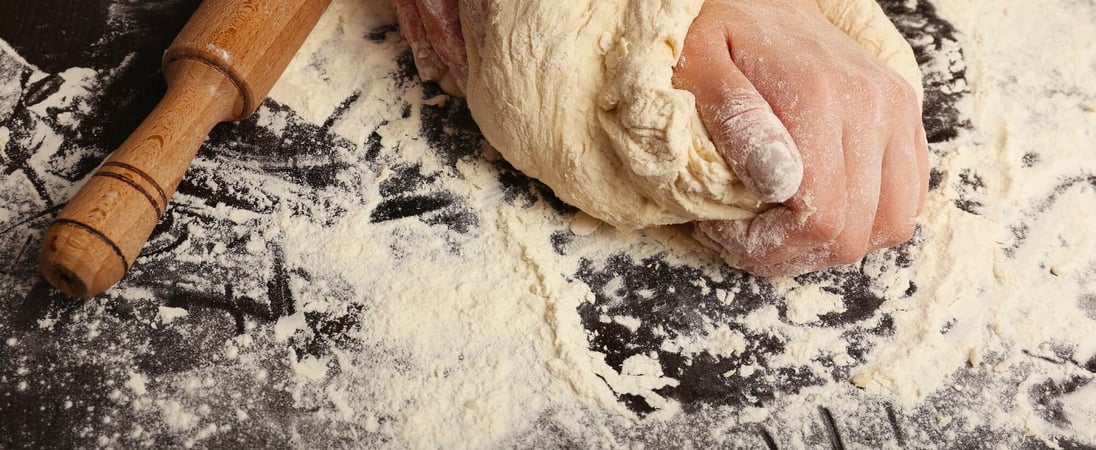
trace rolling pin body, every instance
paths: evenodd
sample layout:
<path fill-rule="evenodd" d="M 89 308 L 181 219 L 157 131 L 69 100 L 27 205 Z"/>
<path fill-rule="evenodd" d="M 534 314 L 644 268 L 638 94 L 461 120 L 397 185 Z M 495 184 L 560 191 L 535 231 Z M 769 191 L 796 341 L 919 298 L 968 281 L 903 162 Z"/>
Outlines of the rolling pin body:
<path fill-rule="evenodd" d="M 120 281 L 142 249 L 206 136 L 220 122 L 245 119 L 256 110 L 329 4 L 330 0 L 205 0 L 164 55 L 164 73 L 169 88 L 160 103 L 130 137 L 99 168 L 48 227 L 40 254 L 40 267 L 46 279 L 64 293 L 77 297 L 87 297 L 99 294 Z"/>

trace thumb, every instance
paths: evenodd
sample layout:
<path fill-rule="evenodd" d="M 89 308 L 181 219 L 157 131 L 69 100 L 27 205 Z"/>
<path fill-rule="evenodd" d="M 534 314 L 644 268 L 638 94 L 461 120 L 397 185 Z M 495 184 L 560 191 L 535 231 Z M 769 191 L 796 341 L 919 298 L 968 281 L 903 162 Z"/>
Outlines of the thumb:
<path fill-rule="evenodd" d="M 803 176 L 803 163 L 798 149 L 790 134 L 767 102 L 732 60 L 725 41 L 720 38 L 711 42 L 699 38 L 687 40 L 683 55 L 675 70 L 675 83 L 694 94 L 700 116 L 711 138 L 724 158 L 741 180 L 762 202 L 775 203 L 786 201 L 797 192 Z"/>

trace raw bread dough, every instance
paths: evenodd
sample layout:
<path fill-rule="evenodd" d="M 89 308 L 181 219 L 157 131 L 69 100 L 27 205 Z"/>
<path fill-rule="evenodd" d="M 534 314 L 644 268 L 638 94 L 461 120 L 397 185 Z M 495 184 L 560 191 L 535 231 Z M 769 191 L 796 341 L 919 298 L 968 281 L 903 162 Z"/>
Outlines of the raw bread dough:
<path fill-rule="evenodd" d="M 597 0 L 575 1 L 545 0 L 487 0 L 466 3 L 462 11 L 470 74 L 466 87 L 469 108 L 488 141 L 515 167 L 549 185 L 560 198 L 599 219 L 625 230 L 700 220 L 731 220 L 751 217 L 762 205 L 738 180 L 707 135 L 690 92 L 673 88 L 672 77 L 687 31 L 700 10 L 703 0 Z M 874 0 L 818 0 L 829 20 L 903 76 L 921 93 L 920 73 L 911 49 Z"/>

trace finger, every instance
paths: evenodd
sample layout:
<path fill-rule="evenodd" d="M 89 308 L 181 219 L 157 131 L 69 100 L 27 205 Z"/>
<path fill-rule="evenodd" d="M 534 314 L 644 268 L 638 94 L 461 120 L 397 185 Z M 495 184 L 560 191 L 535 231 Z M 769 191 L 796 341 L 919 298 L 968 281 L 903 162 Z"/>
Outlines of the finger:
<path fill-rule="evenodd" d="M 880 208 L 880 194 L 884 180 L 883 166 L 891 138 L 860 127 L 850 126 L 843 137 L 844 153 L 848 183 L 846 194 L 847 215 L 845 225 L 837 239 L 831 244 L 829 262 L 833 265 L 851 264 L 860 260 L 870 251 L 874 224 Z"/>
<path fill-rule="evenodd" d="M 834 266 L 831 250 L 828 246 L 823 246 L 806 252 L 795 257 L 790 260 L 769 265 L 745 267 L 742 269 L 754 275 L 764 277 L 785 277 L 796 276 Z"/>
<path fill-rule="evenodd" d="M 693 93 L 696 99 L 698 111 L 708 133 L 724 158 L 742 181 L 762 202 L 775 203 L 786 201 L 797 192 L 803 176 L 803 162 L 794 140 L 763 97 L 733 62 L 727 42 L 704 34 L 712 30 L 692 30 L 687 36 L 682 56 L 675 70 L 675 85 Z"/>
<path fill-rule="evenodd" d="M 749 267 L 742 269 L 752 274 L 763 277 L 791 277 L 843 265 L 849 265 L 859 262 L 862 257 L 854 261 L 843 261 L 836 257 L 834 246 L 822 246 L 800 255 L 790 260 L 765 266 Z"/>
<path fill-rule="evenodd" d="M 696 227 L 698 232 L 723 249 L 724 255 L 730 265 L 741 268 L 771 265 L 796 258 L 830 242 L 838 237 L 843 224 L 836 220 L 829 223 L 824 223 L 830 215 L 820 210 L 806 210 L 790 206 L 779 206 L 764 212 L 751 219 L 732 221 L 711 221 L 699 222 Z"/>
<path fill-rule="evenodd" d="M 916 154 L 916 147 L 913 133 L 898 134 L 888 147 L 883 159 L 878 208 L 871 233 L 871 249 L 878 249 L 898 245 L 909 240 L 913 235 L 916 215 L 922 198 L 921 190 L 922 186 L 921 176 Z"/>
<path fill-rule="evenodd" d="M 391 0 L 396 11 L 401 34 L 407 41 L 411 49 L 420 78 L 424 80 L 439 80 L 446 72 L 446 67 L 444 63 L 432 49 L 426 33 L 416 0 Z"/>
<path fill-rule="evenodd" d="M 422 20 L 423 27 L 427 38 L 434 52 L 449 70 L 453 72 L 462 86 L 467 77 L 467 57 L 461 27 L 459 12 L 458 0 L 419 0 L 417 3 L 419 16 Z"/>

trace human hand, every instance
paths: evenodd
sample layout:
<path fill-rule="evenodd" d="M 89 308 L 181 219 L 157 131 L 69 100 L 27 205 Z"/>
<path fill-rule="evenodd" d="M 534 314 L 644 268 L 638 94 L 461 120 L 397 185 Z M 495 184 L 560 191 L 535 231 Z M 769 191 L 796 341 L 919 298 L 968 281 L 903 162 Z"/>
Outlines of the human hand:
<path fill-rule="evenodd" d="M 401 33 L 410 45 L 420 77 L 424 80 L 442 82 L 450 79 L 462 92 L 468 75 L 467 55 L 461 28 L 459 10 L 459 0 L 389 0 L 397 14 Z"/>
<path fill-rule="evenodd" d="M 709 134 L 733 170 L 762 201 L 784 203 L 747 220 L 698 222 L 697 238 L 723 253 L 731 264 L 761 276 L 794 275 L 860 260 L 870 250 L 897 245 L 910 239 L 926 197 L 928 182 L 927 146 L 919 102 L 912 86 L 825 19 L 815 0 L 707 0 L 690 30 L 675 74 L 675 85 L 695 94 L 699 112 Z"/>

